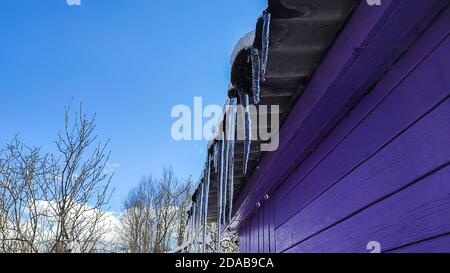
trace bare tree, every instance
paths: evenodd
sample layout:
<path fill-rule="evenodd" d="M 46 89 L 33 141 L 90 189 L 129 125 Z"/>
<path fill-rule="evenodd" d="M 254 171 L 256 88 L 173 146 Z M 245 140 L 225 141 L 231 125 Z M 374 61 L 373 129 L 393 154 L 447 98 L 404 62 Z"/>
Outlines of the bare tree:
<path fill-rule="evenodd" d="M 65 126 L 63 131 L 59 133 L 56 143 L 58 154 L 51 154 L 41 155 L 38 148 L 29 148 L 16 139 L 0 152 L 0 228 L 1 252 L 95 252 L 102 242 L 102 237 L 105 231 L 105 209 L 112 193 L 109 188 L 112 175 L 104 170 L 110 154 L 106 151 L 108 143 L 93 145 L 97 138 L 94 134 L 95 124 L 95 116 L 91 119 L 86 119 L 81 104 L 79 112 L 75 114 L 74 123 L 70 122 L 70 108 L 66 108 L 65 115 Z"/>
<path fill-rule="evenodd" d="M 36 203 L 32 201 L 42 198 L 42 193 L 39 189 L 42 182 L 42 178 L 40 174 L 43 168 L 43 163 L 39 155 L 39 149 L 27 147 L 19 141 L 17 135 L 12 142 L 8 144 L 6 148 L 0 151 L 0 245 L 0 251 L 5 252 L 38 252 L 36 242 L 41 235 L 38 228 L 40 223 L 40 212 Z"/>
<path fill-rule="evenodd" d="M 124 249 L 129 252 L 136 253 L 148 253 L 152 252 L 154 244 L 155 225 L 153 201 L 154 201 L 156 194 L 156 190 L 155 186 L 157 182 L 151 177 L 143 177 L 139 185 L 130 191 L 127 197 L 124 201 L 124 212 L 121 217 L 120 221 L 120 225 L 117 232 Z"/>
<path fill-rule="evenodd" d="M 164 168 L 161 179 L 147 178 L 143 178 L 140 183 L 136 188 L 131 190 L 127 198 L 124 202 L 124 212 L 120 220 L 120 226 L 118 232 L 120 239 L 126 252 L 152 252 L 156 253 L 169 251 L 175 247 L 180 236 L 180 220 L 183 214 L 181 211 L 185 209 L 186 205 L 185 197 L 190 195 L 192 184 L 191 180 L 181 181 L 175 177 L 172 168 Z"/>

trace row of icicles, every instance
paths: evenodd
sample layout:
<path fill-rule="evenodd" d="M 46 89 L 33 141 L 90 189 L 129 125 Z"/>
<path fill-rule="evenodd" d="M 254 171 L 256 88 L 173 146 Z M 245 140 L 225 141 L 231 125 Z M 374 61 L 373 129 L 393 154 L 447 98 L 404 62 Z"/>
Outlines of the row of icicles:
<path fill-rule="evenodd" d="M 206 252 L 206 246 L 209 245 L 211 240 L 207 233 L 207 227 L 210 185 L 211 179 L 211 170 L 213 170 L 219 178 L 217 184 L 217 215 L 216 252 L 222 252 L 221 240 L 222 230 L 222 226 L 229 224 L 232 220 L 232 215 L 234 192 L 235 137 L 238 114 L 237 113 L 238 98 L 234 97 L 227 100 L 223 123 L 227 129 L 221 132 L 220 140 L 213 142 L 212 151 L 207 153 L 207 158 L 199 187 L 197 189 L 192 198 L 192 206 L 190 210 L 185 232 L 184 239 L 187 252 L 191 246 L 195 247 L 190 250 Z M 258 104 L 260 100 L 260 82 L 265 81 L 265 77 L 269 50 L 269 33 L 271 17 L 270 13 L 266 12 L 263 14 L 262 45 L 261 54 L 257 48 L 251 48 L 252 84 L 252 92 L 254 104 Z M 250 102 L 249 94 L 243 90 L 239 90 L 238 95 L 240 104 L 245 111 L 242 115 L 244 128 L 244 145 L 243 174 L 247 175 L 248 164 L 251 146 L 251 127 L 252 125 L 248 106 Z"/>

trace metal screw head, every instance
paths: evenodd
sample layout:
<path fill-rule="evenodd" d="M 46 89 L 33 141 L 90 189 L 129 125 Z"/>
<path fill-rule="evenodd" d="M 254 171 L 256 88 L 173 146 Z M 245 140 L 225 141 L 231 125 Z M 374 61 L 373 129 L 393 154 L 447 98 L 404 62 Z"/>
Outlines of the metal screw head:
<path fill-rule="evenodd" d="M 256 203 L 256 208 L 260 208 L 261 207 L 261 203 L 259 202 Z"/>
<path fill-rule="evenodd" d="M 267 194 L 265 194 L 264 197 L 265 200 L 268 200 L 269 199 L 269 195 Z"/>

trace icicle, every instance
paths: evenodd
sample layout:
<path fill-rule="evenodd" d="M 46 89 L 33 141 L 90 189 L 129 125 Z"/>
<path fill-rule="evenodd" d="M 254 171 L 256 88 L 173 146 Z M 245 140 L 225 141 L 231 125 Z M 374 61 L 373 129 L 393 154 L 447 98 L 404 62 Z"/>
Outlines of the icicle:
<path fill-rule="evenodd" d="M 203 184 L 202 182 L 199 186 L 199 190 L 198 195 L 199 193 L 198 200 L 198 221 L 197 226 L 198 224 L 198 229 L 196 241 L 198 241 L 198 240 L 200 236 L 201 229 L 203 218 Z"/>
<path fill-rule="evenodd" d="M 193 207 L 192 209 L 193 204 L 192 203 L 188 213 L 187 226 L 187 231 L 185 233 L 185 241 L 187 242 L 192 238 L 190 238 L 191 233 L 192 217 Z"/>
<path fill-rule="evenodd" d="M 259 54 L 258 49 L 252 47 L 251 52 L 252 73 L 252 87 L 254 104 L 258 104 L 260 100 L 260 91 L 261 71 L 261 63 Z"/>
<path fill-rule="evenodd" d="M 191 240 L 192 234 L 192 219 L 193 213 L 192 215 L 193 209 L 191 206 L 191 211 L 190 211 L 191 213 L 189 217 L 189 226 L 187 240 Z"/>
<path fill-rule="evenodd" d="M 188 217 L 186 221 L 185 230 L 183 236 L 183 243 L 187 242 L 188 240 L 189 227 L 190 223 L 190 216 L 188 212 Z"/>
<path fill-rule="evenodd" d="M 247 172 L 248 162 L 250 153 L 251 141 L 252 138 L 251 133 L 251 125 L 252 127 L 251 120 L 249 106 L 249 97 L 247 93 L 242 91 L 240 93 L 240 98 L 242 107 L 244 108 L 243 121 L 245 133 L 244 148 L 244 153 L 243 172 L 244 176 Z"/>
<path fill-rule="evenodd" d="M 222 193 L 223 177 L 224 171 L 223 173 L 224 165 L 224 140 L 225 138 L 223 130 L 221 133 L 220 152 L 219 174 L 218 189 L 218 205 L 217 226 L 217 252 L 221 252 L 221 226 L 222 204 Z"/>
<path fill-rule="evenodd" d="M 205 253 L 206 247 L 205 243 L 207 230 L 208 210 L 209 194 L 210 182 L 210 178 L 211 172 L 210 174 L 211 165 L 210 167 L 211 160 L 211 156 L 208 156 L 207 164 L 206 165 L 207 169 L 206 170 L 205 191 L 204 212 L 203 233 L 202 237 L 203 241 L 203 250 L 202 248 L 203 253 Z"/>
<path fill-rule="evenodd" d="M 227 195 L 228 175 L 228 166 L 229 162 L 228 155 L 229 151 L 228 147 L 229 143 L 229 130 L 229 126 L 228 122 L 229 120 L 228 105 L 228 101 L 227 103 L 227 107 L 223 122 L 225 123 L 225 137 L 223 141 L 224 157 L 224 162 L 222 171 L 223 173 L 222 195 L 222 216 L 221 214 L 222 219 L 222 223 L 225 224 L 226 216 Z"/>
<path fill-rule="evenodd" d="M 193 226 L 193 239 L 192 241 L 194 248 L 197 243 L 198 224 L 199 212 L 199 189 L 198 187 L 195 193 L 194 208 L 194 210 L 193 215 L 194 213 L 193 221 L 194 225 Z M 195 249 L 194 250 L 195 252 Z"/>
<path fill-rule="evenodd" d="M 192 235 L 191 233 L 192 238 L 192 242 L 195 243 L 196 226 L 196 203 L 193 203 L 192 220 Z"/>
<path fill-rule="evenodd" d="M 217 146 L 219 146 L 218 142 L 215 142 L 214 145 L 214 156 L 213 161 L 214 165 L 213 163 L 215 169 L 215 173 L 219 172 L 218 171 L 218 153 L 219 147 Z"/>
<path fill-rule="evenodd" d="M 263 30 L 262 37 L 263 35 L 262 42 L 262 60 L 261 69 L 262 81 L 265 81 L 265 77 L 266 73 L 267 65 L 269 51 L 270 33 L 271 14 L 269 12 L 265 11 L 263 15 Z"/>
<path fill-rule="evenodd" d="M 229 200 L 228 217 L 228 223 L 231 223 L 232 211 L 233 204 L 234 186 L 234 155 L 235 139 L 236 119 L 237 111 L 236 113 L 237 98 L 232 98 L 230 102 L 230 120 L 229 135 L 230 135 L 229 139 L 230 143 L 229 148 L 229 176 L 228 174 L 229 180 L 229 185 L 228 189 L 229 193 L 228 196 Z"/>

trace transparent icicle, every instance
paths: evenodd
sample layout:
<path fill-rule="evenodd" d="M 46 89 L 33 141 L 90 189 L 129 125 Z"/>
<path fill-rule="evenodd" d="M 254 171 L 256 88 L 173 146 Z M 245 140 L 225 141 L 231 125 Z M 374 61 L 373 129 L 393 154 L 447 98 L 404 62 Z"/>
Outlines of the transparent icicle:
<path fill-rule="evenodd" d="M 251 133 L 252 132 L 251 127 L 252 126 L 251 121 L 249 106 L 249 97 L 247 93 L 242 91 L 241 93 L 240 91 L 240 98 L 242 106 L 244 108 L 244 112 L 243 116 L 242 114 L 245 133 L 244 148 L 243 175 L 247 174 L 248 160 L 249 160 L 251 141 L 252 138 Z"/>
<path fill-rule="evenodd" d="M 187 242 L 190 241 L 192 236 L 191 237 L 192 231 L 192 219 L 193 213 L 192 215 L 193 209 L 193 205 L 192 203 L 190 210 L 190 214 L 188 220 L 188 229 L 186 239 Z"/>
<path fill-rule="evenodd" d="M 224 171 L 223 173 L 224 165 L 224 140 L 225 138 L 223 130 L 221 134 L 220 151 L 219 173 L 218 190 L 218 205 L 217 226 L 217 252 L 221 253 L 221 224 L 222 208 L 223 210 L 222 203 L 222 199 L 223 177 Z"/>
<path fill-rule="evenodd" d="M 199 238 L 201 235 L 201 230 L 203 218 L 203 184 L 202 182 L 199 186 L 198 199 L 198 225 L 197 223 L 198 229 L 196 241 L 197 241 L 201 238 Z"/>
<path fill-rule="evenodd" d="M 192 222 L 192 242 L 195 243 L 196 226 L 196 205 L 198 204 L 194 203 L 193 202 Z"/>
<path fill-rule="evenodd" d="M 192 230 L 193 220 L 192 222 L 193 216 L 193 205 L 192 203 L 190 214 L 191 212 L 188 222 L 189 226 L 188 229 L 187 240 L 189 243 L 192 239 Z"/>
<path fill-rule="evenodd" d="M 261 62 L 258 50 L 257 48 L 252 48 L 251 53 L 252 74 L 252 87 L 254 104 L 258 104 L 260 100 L 260 92 L 261 72 Z"/>
<path fill-rule="evenodd" d="M 229 155 L 229 122 L 228 124 L 229 118 L 229 102 L 228 100 L 226 109 L 226 113 L 224 117 L 225 129 L 225 137 L 223 142 L 224 146 L 224 163 L 222 171 L 223 172 L 222 197 L 222 223 L 226 225 L 226 219 L 227 197 L 227 193 L 228 177 Z"/>
<path fill-rule="evenodd" d="M 228 199 L 229 199 L 228 204 L 228 223 L 231 223 L 232 211 L 233 206 L 234 184 L 234 170 L 235 138 L 236 121 L 237 109 L 236 111 L 237 99 L 233 97 L 230 101 L 230 113 L 229 142 L 229 173 L 228 178 L 229 176 Z"/>
<path fill-rule="evenodd" d="M 269 12 L 265 11 L 263 15 L 263 28 L 262 33 L 262 56 L 261 71 L 262 81 L 265 81 L 266 70 L 267 68 L 267 64 L 269 52 L 270 32 L 271 15 Z"/>
<path fill-rule="evenodd" d="M 215 171 L 216 174 L 218 171 L 218 157 L 219 143 L 217 142 L 214 143 L 214 148 L 213 163 Z"/>
<path fill-rule="evenodd" d="M 210 174 L 211 166 L 211 156 L 208 156 L 208 160 L 207 161 L 205 175 L 206 173 L 205 182 L 204 209 L 203 233 L 202 237 L 203 241 L 203 247 L 202 252 L 205 253 L 206 251 L 206 247 L 205 243 L 207 232 L 208 209 L 209 194 L 210 182 L 210 178 L 211 172 Z"/>
<path fill-rule="evenodd" d="M 184 243 L 188 241 L 188 237 L 190 225 L 190 217 L 188 214 L 188 218 L 187 218 L 185 231 L 183 237 L 183 241 Z"/>
<path fill-rule="evenodd" d="M 197 194 L 197 200 L 196 205 L 197 203 L 197 210 L 196 208 L 197 213 L 195 225 L 195 233 L 194 246 L 196 247 L 196 251 L 198 250 L 197 245 L 198 247 L 199 232 L 200 234 L 199 224 L 201 215 L 200 198 L 200 187 L 202 186 L 199 186 L 199 190 Z"/>

